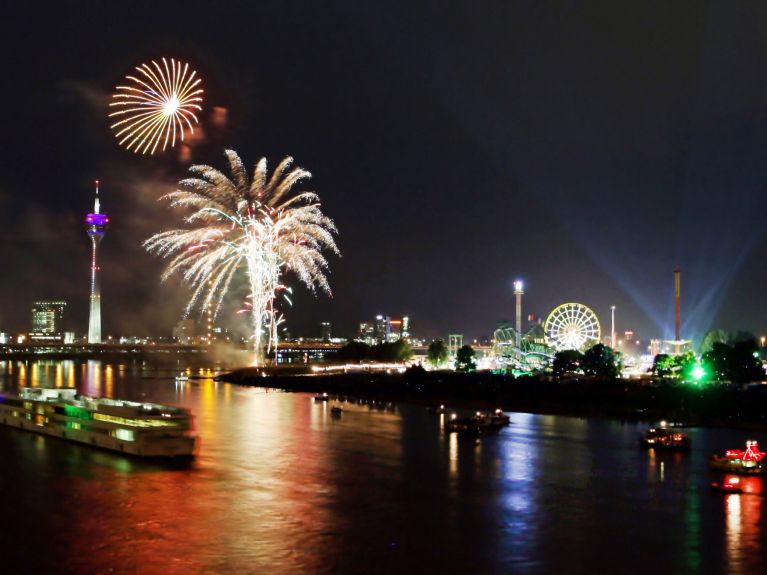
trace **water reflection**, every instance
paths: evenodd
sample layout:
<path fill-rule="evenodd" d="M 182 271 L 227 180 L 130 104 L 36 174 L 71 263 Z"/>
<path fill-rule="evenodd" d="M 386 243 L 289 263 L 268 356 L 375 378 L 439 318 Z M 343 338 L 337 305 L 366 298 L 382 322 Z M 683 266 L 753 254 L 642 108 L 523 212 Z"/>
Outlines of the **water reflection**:
<path fill-rule="evenodd" d="M 27 384 L 75 387 L 81 392 L 190 406 L 203 444 L 198 459 L 184 469 L 154 464 L 0 427 L 0 450 L 13 471 L 0 473 L 0 489 L 18 526 L 0 538 L 0 550 L 11 564 L 8 571 L 54 572 L 61 564 L 72 572 L 211 573 L 247 572 L 290 573 L 508 572 L 597 573 L 628 570 L 646 573 L 765 572 L 762 478 L 744 478 L 744 495 L 715 495 L 710 492 L 706 454 L 740 441 L 740 433 L 719 430 L 695 432 L 691 454 L 645 452 L 636 446 L 641 425 L 587 419 L 514 413 L 511 425 L 495 435 L 478 438 L 443 433 L 443 419 L 418 406 L 399 405 L 394 411 L 379 403 L 345 402 L 342 417 L 331 419 L 327 402 L 315 403 L 311 396 L 242 388 L 213 381 L 208 366 L 130 362 L 0 362 L 3 389 Z M 174 377 L 183 371 L 191 378 L 181 383 Z M 40 540 L 47 541 L 45 554 L 36 551 Z"/>
<path fill-rule="evenodd" d="M 726 548 L 727 562 L 732 573 L 746 573 L 756 565 L 760 564 L 763 553 L 762 513 L 763 495 L 763 479 L 759 477 L 739 477 L 732 475 L 726 475 L 722 481 L 736 483 L 742 490 L 742 494 L 728 494 L 724 496 L 724 502 L 726 517 Z"/>

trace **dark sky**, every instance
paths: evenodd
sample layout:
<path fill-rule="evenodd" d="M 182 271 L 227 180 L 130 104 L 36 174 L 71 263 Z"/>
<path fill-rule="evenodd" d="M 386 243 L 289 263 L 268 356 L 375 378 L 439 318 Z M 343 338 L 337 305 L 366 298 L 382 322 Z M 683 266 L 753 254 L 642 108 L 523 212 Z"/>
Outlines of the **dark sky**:
<path fill-rule="evenodd" d="M 144 252 L 139 243 L 153 232 L 177 226 L 179 216 L 156 200 L 185 174 L 190 162 L 173 152 L 146 158 L 119 149 L 108 127 L 107 104 L 112 89 L 138 63 L 167 55 L 191 62 L 205 80 L 204 138 L 193 145 L 191 162 L 223 167 L 223 148 L 234 147 L 250 166 L 265 155 L 273 165 L 288 153 L 314 174 L 311 185 L 338 226 L 343 257 L 331 259 L 332 300 L 297 287 L 295 305 L 286 311 L 291 332 L 318 336 L 320 320 L 333 321 L 335 335 L 351 334 L 358 322 L 379 313 L 410 314 L 416 334 L 429 337 L 460 331 L 471 337 L 492 333 L 497 320 L 513 317 L 512 280 L 526 281 L 525 311 L 544 315 L 559 302 L 578 301 L 593 307 L 609 330 L 609 305 L 616 304 L 618 329 L 633 328 L 644 338 L 673 335 L 673 267 L 683 268 L 684 336 L 698 336 L 710 326 L 766 330 L 764 228 L 767 173 L 767 4 L 760 2 L 415 2 L 256 2 L 243 2 L 63 2 L 56 8 L 21 2 L 5 7 L 0 45 L 3 61 L 0 215 L 4 264 L 0 289 L 0 330 L 28 330 L 30 304 L 36 299 L 63 298 L 70 302 L 70 319 L 79 333 L 87 328 L 88 244 L 81 219 L 92 203 L 92 179 L 102 179 L 103 204 L 114 221 L 102 245 L 104 325 L 106 333 L 167 333 L 182 312 L 184 290 L 174 283 L 159 285 L 162 262 Z M 209 112 L 216 106 L 227 109 L 226 126 L 214 126 Z"/>

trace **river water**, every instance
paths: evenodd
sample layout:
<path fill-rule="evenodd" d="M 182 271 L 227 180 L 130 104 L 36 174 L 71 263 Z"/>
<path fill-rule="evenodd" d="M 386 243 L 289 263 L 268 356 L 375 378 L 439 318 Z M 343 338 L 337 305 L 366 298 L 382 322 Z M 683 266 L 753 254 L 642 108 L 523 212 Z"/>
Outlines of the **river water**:
<path fill-rule="evenodd" d="M 0 361 L 0 386 L 6 391 L 25 386 L 76 387 L 83 393 L 184 405 L 193 411 L 201 441 L 198 458 L 185 466 L 151 463 L 0 426 L 0 493 L 3 503 L 0 537 L 1 573 L 154 573 L 166 575 L 204 573 L 677 573 L 767 573 L 767 516 L 761 478 L 744 479 L 749 495 L 712 494 L 706 460 L 710 453 L 744 445 L 745 438 L 767 439 L 733 430 L 691 429 L 693 448 L 688 454 L 654 454 L 637 448 L 642 425 L 605 420 L 513 413 L 511 427 L 479 440 L 442 433 L 440 417 L 419 406 L 345 403 L 343 415 L 333 418 L 328 405 L 314 402 L 311 396 L 240 387 L 213 381 L 216 366 L 195 366 L 187 372 L 198 378 L 179 385 L 174 376 L 188 365 L 170 362 L 162 366 L 140 362 Z"/>

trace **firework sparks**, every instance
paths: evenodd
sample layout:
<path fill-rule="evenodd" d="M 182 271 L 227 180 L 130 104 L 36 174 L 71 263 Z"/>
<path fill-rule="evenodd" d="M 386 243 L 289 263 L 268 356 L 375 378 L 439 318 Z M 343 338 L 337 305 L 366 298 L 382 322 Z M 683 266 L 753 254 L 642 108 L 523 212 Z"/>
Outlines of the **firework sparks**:
<path fill-rule="evenodd" d="M 170 63 L 162 57 L 162 65 L 155 61 L 135 67 L 139 75 L 126 77 L 132 84 L 117 87 L 110 106 L 116 109 L 108 117 L 118 120 L 111 125 L 120 144 L 135 152 L 153 154 L 162 141 L 162 150 L 175 146 L 177 138 L 183 142 L 186 129 L 194 134 L 194 125 L 199 123 L 196 112 L 201 111 L 202 93 L 201 80 L 187 64 L 171 59 Z"/>
<path fill-rule="evenodd" d="M 193 211 L 185 220 L 192 228 L 167 231 L 156 234 L 143 243 L 147 250 L 169 259 L 162 280 L 179 273 L 192 288 L 187 314 L 196 306 L 217 313 L 234 277 L 242 270 L 248 278 L 249 299 L 238 313 L 250 313 L 252 318 L 253 342 L 257 365 L 264 362 L 264 346 L 268 352 L 278 344 L 278 326 L 285 320 L 274 304 L 279 293 L 288 301 L 290 290 L 282 281 L 284 274 L 292 271 L 312 292 L 317 288 L 331 295 L 326 273 L 328 264 L 322 253 L 323 248 L 339 254 L 335 241 L 336 227 L 321 211 L 318 196 L 312 192 L 292 192 L 296 184 L 312 176 L 308 171 L 292 166 L 292 157 L 285 158 L 268 179 L 266 158 L 258 161 L 251 180 L 239 156 L 232 150 L 226 150 L 231 177 L 209 166 L 193 166 L 189 169 L 196 176 L 179 182 L 180 189 L 164 197 L 173 205 Z"/>

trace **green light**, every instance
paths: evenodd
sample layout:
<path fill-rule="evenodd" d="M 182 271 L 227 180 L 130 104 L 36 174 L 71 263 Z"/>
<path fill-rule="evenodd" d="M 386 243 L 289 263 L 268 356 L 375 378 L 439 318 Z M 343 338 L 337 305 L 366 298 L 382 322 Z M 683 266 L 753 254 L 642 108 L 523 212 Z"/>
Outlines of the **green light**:
<path fill-rule="evenodd" d="M 696 365 L 692 370 L 691 374 L 694 380 L 699 381 L 706 375 L 705 369 L 701 366 L 700 365 Z"/>
<path fill-rule="evenodd" d="M 88 420 L 92 419 L 90 412 L 84 409 L 75 406 L 65 405 L 63 409 L 66 416 L 76 418 Z"/>
<path fill-rule="evenodd" d="M 753 355 L 754 358 L 759 358 L 759 353 L 758 351 L 754 351 L 752 355 Z"/>

